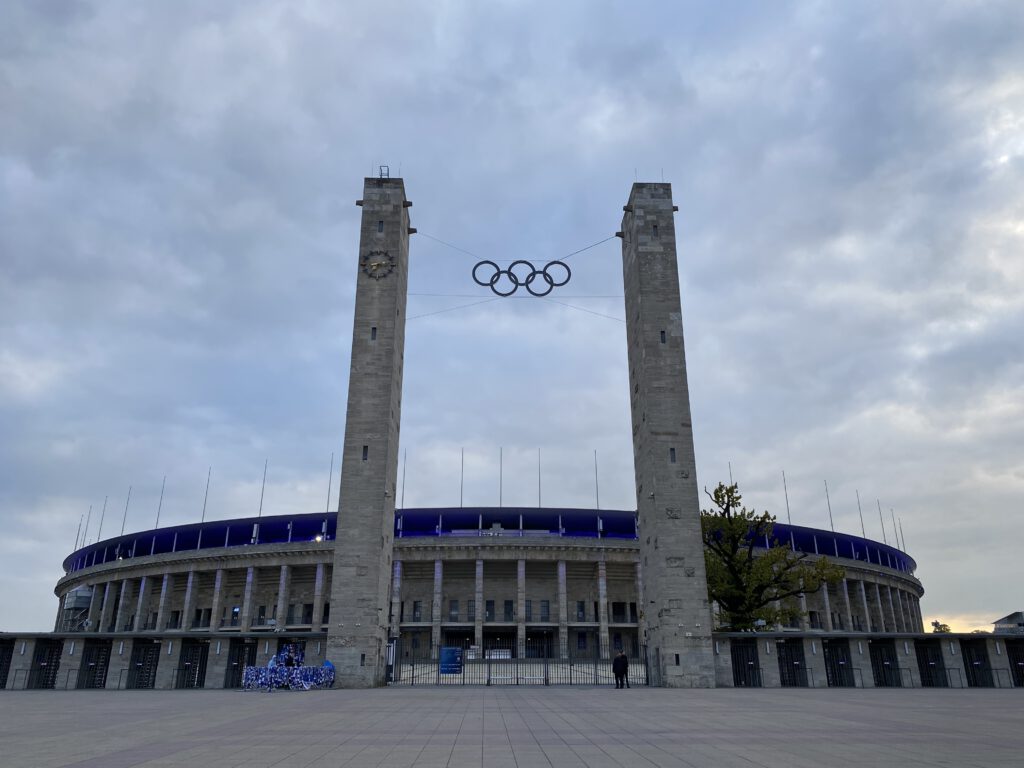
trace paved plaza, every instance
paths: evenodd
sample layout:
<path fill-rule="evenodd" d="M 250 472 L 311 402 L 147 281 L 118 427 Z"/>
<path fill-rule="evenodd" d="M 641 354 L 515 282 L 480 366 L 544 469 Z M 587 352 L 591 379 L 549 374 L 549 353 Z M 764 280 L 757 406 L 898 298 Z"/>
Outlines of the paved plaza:
<path fill-rule="evenodd" d="M 695 690 L 587 688 L 423 688 L 358 691 L 275 692 L 203 691 L 49 691 L 0 693 L 0 764 L 6 768 L 232 767 L 331 768 L 366 766 L 615 766 L 818 767 L 825 766 L 1024 766 L 1024 690 Z"/>

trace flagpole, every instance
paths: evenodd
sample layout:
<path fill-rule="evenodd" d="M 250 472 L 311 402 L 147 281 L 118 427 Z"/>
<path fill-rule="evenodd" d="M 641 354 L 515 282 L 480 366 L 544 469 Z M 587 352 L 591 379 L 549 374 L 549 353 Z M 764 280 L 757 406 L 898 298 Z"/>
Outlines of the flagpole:
<path fill-rule="evenodd" d="M 833 519 L 829 495 L 827 483 L 827 479 L 824 482 L 825 487 L 826 497 L 830 520 L 830 526 L 834 534 L 835 531 Z"/>
<path fill-rule="evenodd" d="M 206 485 L 206 489 L 204 495 L 204 499 L 201 518 L 201 522 L 205 522 L 205 514 L 207 506 L 209 486 L 210 486 L 210 479 L 212 472 L 212 464 L 208 468 L 208 476 Z"/>
<path fill-rule="evenodd" d="M 460 508 L 464 507 L 463 506 L 464 492 L 464 447 L 461 448 L 460 469 Z"/>
<path fill-rule="evenodd" d="M 883 539 L 883 543 L 887 544 L 887 539 L 884 528 L 884 520 L 881 509 L 880 505 L 880 501 L 876 498 L 876 505 L 877 503 L 880 518 L 880 522 L 882 529 Z"/>
<path fill-rule="evenodd" d="M 86 522 L 84 531 L 83 536 L 83 546 L 87 541 L 87 536 L 90 522 L 91 518 L 91 513 L 92 505 L 90 505 L 86 518 Z"/>
<path fill-rule="evenodd" d="M 406 482 L 407 460 L 407 448 L 403 455 L 403 470 L 402 481 L 401 502 L 401 506 L 403 510 L 405 507 L 405 501 L 404 503 L 405 495 Z"/>
<path fill-rule="evenodd" d="M 80 519 L 78 529 L 76 533 L 75 550 L 79 549 L 79 540 L 81 532 L 83 520 L 84 520 L 84 514 L 80 514 Z"/>
<path fill-rule="evenodd" d="M 784 470 L 782 470 L 782 475 L 784 486 L 784 490 L 787 512 L 787 520 L 790 525 L 792 525 L 790 510 L 790 504 L 788 496 L 788 490 L 786 478 Z"/>
<path fill-rule="evenodd" d="M 120 534 L 122 536 L 124 535 L 127 513 L 131 495 L 132 487 L 130 484 L 128 491 L 124 513 L 123 515 L 122 526 Z"/>
<path fill-rule="evenodd" d="M 101 515 L 97 537 L 97 543 L 101 538 L 102 532 L 102 528 L 105 516 L 105 510 L 107 503 L 108 498 L 109 497 L 105 496 L 103 505 Z"/>
<path fill-rule="evenodd" d="M 855 489 L 861 525 L 862 527 L 862 537 L 866 539 L 866 533 L 861 505 L 861 502 L 859 496 L 859 490 Z"/>
<path fill-rule="evenodd" d="M 499 508 L 503 507 L 503 447 L 499 447 Z"/>
<path fill-rule="evenodd" d="M 598 467 L 598 453 L 596 448 L 594 451 L 594 468 L 595 490 L 595 508 L 600 511 L 599 492 Z"/>
<path fill-rule="evenodd" d="M 164 494 L 165 485 L 166 479 L 166 474 L 162 481 L 161 489 L 156 518 L 155 528 L 159 528 L 159 520 L 162 507 L 162 502 Z"/>

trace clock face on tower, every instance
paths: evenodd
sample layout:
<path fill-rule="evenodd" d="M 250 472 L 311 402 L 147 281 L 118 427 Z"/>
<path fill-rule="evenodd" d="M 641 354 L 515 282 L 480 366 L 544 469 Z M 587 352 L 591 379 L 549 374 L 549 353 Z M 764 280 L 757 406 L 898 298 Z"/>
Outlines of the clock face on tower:
<path fill-rule="evenodd" d="M 384 278 L 394 270 L 395 266 L 394 258 L 386 250 L 375 250 L 369 252 L 362 260 L 360 264 L 362 271 L 373 279 L 380 279 Z"/>

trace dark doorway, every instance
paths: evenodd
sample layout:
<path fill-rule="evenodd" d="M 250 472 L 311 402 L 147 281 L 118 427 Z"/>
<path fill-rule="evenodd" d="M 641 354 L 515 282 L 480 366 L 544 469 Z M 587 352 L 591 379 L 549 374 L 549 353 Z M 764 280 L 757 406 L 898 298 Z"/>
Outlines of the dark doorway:
<path fill-rule="evenodd" d="M 86 640 L 83 647 L 82 660 L 78 675 L 76 687 L 80 689 L 101 689 L 105 687 L 112 648 L 112 640 Z"/>
<path fill-rule="evenodd" d="M 1005 644 L 1013 682 L 1014 686 L 1019 688 L 1024 686 L 1024 639 L 1016 639 L 1012 640 L 1006 640 Z M 0 687 L 2 687 L 3 673 L 2 666 L 0 666 Z M 0 659 L 0 665 L 2 665 L 2 659 Z"/>
<path fill-rule="evenodd" d="M 915 640 L 915 648 L 922 687 L 949 687 L 941 647 L 941 640 Z"/>
<path fill-rule="evenodd" d="M 731 644 L 731 657 L 733 672 L 734 687 L 762 687 L 761 670 L 760 671 L 757 643 L 756 639 L 732 639 Z"/>
<path fill-rule="evenodd" d="M 6 688 L 7 679 L 9 674 L 10 667 L 13 656 L 14 644 L 14 640 L 0 640 L 0 690 Z"/>
<path fill-rule="evenodd" d="M 231 639 L 229 647 L 227 665 L 225 672 L 224 687 L 229 689 L 242 687 L 243 675 L 245 666 L 255 666 L 257 647 L 256 642 L 239 639 Z"/>
<path fill-rule="evenodd" d="M 204 688 L 209 649 L 209 640 L 188 639 L 183 641 L 180 659 L 180 665 L 176 672 L 175 688 L 182 689 Z"/>
<path fill-rule="evenodd" d="M 826 671 L 827 683 L 829 687 L 854 687 L 855 683 L 851 661 L 849 641 L 845 639 L 839 640 L 826 640 L 822 642 Z"/>
<path fill-rule="evenodd" d="M 803 642 L 798 639 L 777 640 L 776 645 L 781 687 L 807 687 L 809 683 L 805 661 Z"/>
<path fill-rule="evenodd" d="M 63 648 L 63 641 L 51 639 L 37 639 L 35 645 L 32 666 L 30 670 L 26 687 L 30 689 L 51 689 L 55 687 L 57 675 L 60 665 L 60 660 Z"/>
<path fill-rule="evenodd" d="M 961 639 L 960 644 L 964 662 L 966 679 L 969 687 L 994 687 L 993 675 L 989 662 L 985 639 Z"/>
<path fill-rule="evenodd" d="M 902 687 L 902 682 L 894 640 L 872 640 L 869 645 L 874 682 L 876 687 Z"/>
<path fill-rule="evenodd" d="M 541 631 L 527 631 L 526 638 L 525 652 L 527 658 L 553 658 L 555 651 L 552 631 L 539 630 Z"/>
<path fill-rule="evenodd" d="M 133 646 L 132 654 L 128 672 L 126 689 L 151 689 L 155 687 L 156 673 L 159 657 L 160 645 L 153 641 L 135 639 Z"/>

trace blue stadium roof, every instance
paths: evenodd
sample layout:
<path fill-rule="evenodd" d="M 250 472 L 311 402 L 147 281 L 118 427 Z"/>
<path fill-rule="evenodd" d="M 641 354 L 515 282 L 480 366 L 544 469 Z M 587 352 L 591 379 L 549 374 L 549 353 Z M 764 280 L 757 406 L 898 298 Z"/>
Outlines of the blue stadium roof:
<path fill-rule="evenodd" d="M 544 536 L 601 539 L 638 540 L 636 511 L 563 508 L 478 507 L 400 509 L 395 512 L 395 538 L 443 536 L 498 536 L 521 537 Z M 120 559 L 205 549 L 335 539 L 338 514 L 333 512 L 230 519 L 174 526 L 124 535 L 79 548 L 65 559 L 63 566 L 66 573 Z M 854 559 L 911 573 L 916 569 L 916 563 L 909 555 L 894 547 L 858 536 L 812 528 L 775 523 L 771 544 L 790 546 L 798 551 Z"/>

